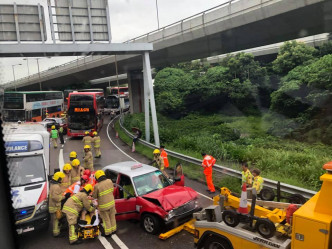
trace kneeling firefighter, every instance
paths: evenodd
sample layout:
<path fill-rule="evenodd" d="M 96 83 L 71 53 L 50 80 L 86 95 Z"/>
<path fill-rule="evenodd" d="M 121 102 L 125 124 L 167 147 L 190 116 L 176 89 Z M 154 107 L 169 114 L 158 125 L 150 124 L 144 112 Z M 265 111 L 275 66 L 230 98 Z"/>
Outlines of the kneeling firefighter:
<path fill-rule="evenodd" d="M 89 201 L 88 196 L 93 190 L 93 188 L 91 184 L 87 184 L 80 192 L 74 195 L 67 200 L 63 207 L 63 213 L 65 213 L 69 227 L 69 240 L 70 244 L 78 244 L 82 243 L 82 241 L 78 239 L 78 236 L 76 231 L 75 230 L 75 225 L 77 224 L 77 220 L 81 211 L 83 210 L 83 206 L 88 212 L 93 212 L 95 209 L 92 203 Z"/>

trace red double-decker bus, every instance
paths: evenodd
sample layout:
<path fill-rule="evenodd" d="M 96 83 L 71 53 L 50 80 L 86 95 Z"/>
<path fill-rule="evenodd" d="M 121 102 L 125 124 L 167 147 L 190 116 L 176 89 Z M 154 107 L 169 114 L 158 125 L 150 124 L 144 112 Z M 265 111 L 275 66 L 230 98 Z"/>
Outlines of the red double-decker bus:
<path fill-rule="evenodd" d="M 99 131 L 102 126 L 103 122 L 103 116 L 102 114 L 104 107 L 105 100 L 103 92 L 74 92 L 69 94 L 68 103 L 68 136 L 83 136 L 87 130 L 88 132 Z"/>

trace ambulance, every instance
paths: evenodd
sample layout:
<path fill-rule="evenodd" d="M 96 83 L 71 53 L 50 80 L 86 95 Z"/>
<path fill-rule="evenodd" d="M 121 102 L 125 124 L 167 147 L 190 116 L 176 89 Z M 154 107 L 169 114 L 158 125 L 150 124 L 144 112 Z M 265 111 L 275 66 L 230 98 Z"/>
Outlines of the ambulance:
<path fill-rule="evenodd" d="M 20 234 L 35 230 L 43 229 L 47 228 L 49 223 L 48 202 L 49 187 L 48 186 L 49 164 L 49 149 L 50 135 L 43 126 L 39 124 L 32 123 L 30 124 L 8 124 L 4 125 L 4 135 L 7 159 L 8 172 L 11 188 L 12 202 L 14 210 L 14 216 L 17 233 Z"/>

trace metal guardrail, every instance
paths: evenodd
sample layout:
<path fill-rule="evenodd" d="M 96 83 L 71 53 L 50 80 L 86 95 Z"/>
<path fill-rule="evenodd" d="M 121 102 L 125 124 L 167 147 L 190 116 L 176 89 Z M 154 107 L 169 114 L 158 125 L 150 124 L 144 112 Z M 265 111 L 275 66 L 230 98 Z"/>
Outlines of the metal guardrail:
<path fill-rule="evenodd" d="M 282 183 L 280 185 L 280 190 L 287 193 L 292 194 L 299 194 L 303 196 L 308 199 L 317 193 L 317 192 L 310 190 L 291 185 Z M 227 167 L 215 164 L 213 170 L 223 174 L 241 179 L 242 177 L 241 172 Z M 201 165 L 202 160 L 178 153 L 170 150 L 166 150 L 167 154 L 171 156 L 190 163 L 198 165 Z M 264 184 L 265 186 L 273 189 L 277 189 L 278 182 L 270 179 L 264 178 Z M 144 140 L 140 139 L 139 138 L 138 142 L 152 149 L 158 149 L 158 147 Z M 120 127 L 129 137 L 133 138 L 135 136 L 127 130 L 125 128 L 122 123 L 122 119 L 120 119 Z"/>

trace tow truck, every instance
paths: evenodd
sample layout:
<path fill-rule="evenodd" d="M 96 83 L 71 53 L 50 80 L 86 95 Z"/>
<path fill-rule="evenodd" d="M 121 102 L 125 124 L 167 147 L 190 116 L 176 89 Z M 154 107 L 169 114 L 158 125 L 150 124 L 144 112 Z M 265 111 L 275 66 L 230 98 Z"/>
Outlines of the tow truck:
<path fill-rule="evenodd" d="M 291 230 L 286 233 L 282 233 L 277 230 L 272 237 L 266 238 L 259 233 L 251 226 L 246 223 L 240 223 L 233 227 L 226 224 L 222 218 L 224 201 L 220 201 L 218 205 L 212 205 L 201 212 L 194 215 L 196 219 L 194 225 L 195 229 L 194 236 L 194 243 L 197 248 L 245 249 L 265 249 L 269 248 L 290 249 L 332 249 L 332 200 L 331 196 L 332 188 L 332 161 L 323 165 L 323 169 L 327 172 L 319 178 L 323 183 L 320 191 L 293 213 L 292 217 L 289 221 L 289 227 Z M 259 206 L 253 209 L 256 217 L 270 212 L 264 210 L 259 214 Z M 280 217 L 275 223 L 276 227 L 279 225 L 285 225 L 288 223 Z"/>

